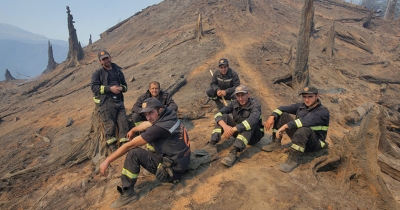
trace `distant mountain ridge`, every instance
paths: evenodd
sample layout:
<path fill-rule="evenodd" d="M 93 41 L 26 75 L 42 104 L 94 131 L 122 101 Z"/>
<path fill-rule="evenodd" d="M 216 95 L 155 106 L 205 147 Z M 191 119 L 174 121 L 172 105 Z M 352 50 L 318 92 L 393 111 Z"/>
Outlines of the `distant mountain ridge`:
<path fill-rule="evenodd" d="M 0 71 L 0 81 L 5 80 L 4 75 L 7 68 L 15 78 L 23 79 L 27 78 L 24 76 L 34 77 L 39 75 L 46 69 L 47 63 L 47 58 L 48 42 L 49 40 L 53 47 L 54 58 L 57 63 L 61 63 L 66 59 L 68 51 L 68 41 L 50 39 L 42 35 L 35 34 L 11 25 L 0 23 L 0 61 L 3 65 Z"/>

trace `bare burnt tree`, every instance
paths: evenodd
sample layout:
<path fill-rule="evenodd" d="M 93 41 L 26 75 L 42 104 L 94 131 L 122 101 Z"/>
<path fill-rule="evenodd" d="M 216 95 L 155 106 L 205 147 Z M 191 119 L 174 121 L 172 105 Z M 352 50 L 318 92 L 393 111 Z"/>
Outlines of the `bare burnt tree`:
<path fill-rule="evenodd" d="M 366 21 L 363 23 L 363 27 L 366 28 L 370 29 L 371 27 L 372 29 L 372 19 L 373 15 L 376 11 L 375 10 L 371 10 L 368 16 Z"/>
<path fill-rule="evenodd" d="M 198 41 L 199 40 L 204 37 L 204 34 L 202 26 L 202 16 L 199 12 L 198 20 L 196 26 L 195 33 L 195 37 Z"/>
<path fill-rule="evenodd" d="M 43 71 L 42 75 L 43 74 L 53 71 L 57 66 L 58 65 L 54 60 L 52 45 L 51 44 L 49 40 L 48 43 L 48 63 L 47 68 Z"/>
<path fill-rule="evenodd" d="M 7 81 L 16 80 L 11 74 L 8 69 L 6 69 L 5 76 L 5 80 Z"/>
<path fill-rule="evenodd" d="M 66 8 L 67 10 L 68 16 L 68 20 L 69 40 L 69 49 L 67 57 L 67 60 L 69 60 L 69 65 L 68 63 L 67 67 L 74 67 L 78 65 L 79 65 L 79 60 L 81 60 L 84 58 L 84 54 L 76 33 L 76 29 L 74 28 L 74 24 L 73 17 L 70 12 L 71 12 L 68 5 Z"/>
<path fill-rule="evenodd" d="M 334 54 L 334 50 L 335 50 L 334 46 L 335 42 L 335 22 L 333 22 L 333 24 L 330 29 L 327 35 L 325 42 L 325 46 L 322 51 L 323 52 L 324 52 L 330 57 L 332 57 Z"/>
<path fill-rule="evenodd" d="M 251 0 L 247 0 L 246 8 L 246 12 L 247 11 L 250 13 L 252 13 L 253 8 L 252 7 Z"/>
<path fill-rule="evenodd" d="M 313 0 L 305 0 L 301 13 L 301 19 L 298 43 L 296 54 L 295 66 L 293 75 L 293 79 L 294 83 L 293 88 L 298 91 L 299 91 L 308 85 L 309 81 L 308 60 L 309 55 L 310 37 L 312 33 L 313 28 L 314 8 L 313 4 Z"/>
<path fill-rule="evenodd" d="M 385 14 L 384 19 L 390 20 L 394 20 L 396 11 L 396 8 L 397 0 L 388 0 L 388 4 L 387 5 Z"/>
<path fill-rule="evenodd" d="M 92 44 L 92 37 L 90 33 L 89 44 L 88 45 Z"/>

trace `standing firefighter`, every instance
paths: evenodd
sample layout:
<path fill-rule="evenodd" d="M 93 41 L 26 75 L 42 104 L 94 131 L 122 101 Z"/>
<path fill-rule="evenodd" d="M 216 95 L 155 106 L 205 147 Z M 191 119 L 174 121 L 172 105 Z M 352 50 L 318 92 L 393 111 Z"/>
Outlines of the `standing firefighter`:
<path fill-rule="evenodd" d="M 109 207 L 114 208 L 118 208 L 136 200 L 140 197 L 135 193 L 134 188 L 140 169 L 140 165 L 148 171 L 156 175 L 156 178 L 161 182 L 175 182 L 179 180 L 185 171 L 189 169 L 190 157 L 190 144 L 188 135 L 186 129 L 177 117 L 175 112 L 167 108 L 163 109 L 160 101 L 154 98 L 148 98 L 142 103 L 142 112 L 148 120 L 131 129 L 127 134 L 128 138 L 132 140 L 122 146 L 115 152 L 106 158 L 106 159 L 100 166 L 100 172 L 105 176 L 105 170 L 109 167 L 110 163 L 127 153 L 121 177 L 122 187 L 116 187 L 121 196 Z M 146 150 L 139 147 L 147 143 L 151 144 L 155 149 L 155 153 Z M 145 132 L 133 138 L 134 134 L 143 131 Z"/>
<path fill-rule="evenodd" d="M 203 149 L 195 151 L 195 154 L 200 155 L 209 155 L 213 161 L 217 155 L 217 149 L 216 145 L 220 140 L 222 135 L 226 139 L 232 136 L 236 138 L 232 149 L 226 157 L 221 162 L 226 166 L 232 166 L 236 159 L 237 153 L 245 150 L 247 145 L 253 145 L 259 142 L 264 135 L 261 114 L 261 106 L 257 100 L 251 97 L 247 87 L 243 85 L 239 85 L 235 90 L 234 95 L 238 98 L 228 105 L 224 107 L 214 116 L 216 124 L 209 142 Z M 233 114 L 231 118 L 229 114 Z"/>
<path fill-rule="evenodd" d="M 266 131 L 273 127 L 272 142 L 268 145 L 265 146 L 261 149 L 268 152 L 281 149 L 281 144 L 282 132 L 286 132 L 292 141 L 291 148 L 288 158 L 285 163 L 280 165 L 280 169 L 282 172 L 289 173 L 299 165 L 301 155 L 305 152 L 310 152 L 319 150 L 328 146 L 325 142 L 329 125 L 329 121 L 330 117 L 328 109 L 320 103 L 318 91 L 315 87 L 309 86 L 311 87 L 305 87 L 301 93 L 303 99 L 303 103 L 298 103 L 287 106 L 281 106 L 273 112 L 265 123 Z M 297 115 L 295 120 L 289 114 Z"/>
<path fill-rule="evenodd" d="M 229 66 L 228 60 L 224 58 L 221 58 L 218 63 L 219 69 L 214 71 L 212 75 L 212 79 L 210 84 L 210 88 L 207 89 L 206 93 L 208 97 L 212 100 L 214 100 L 218 108 L 220 109 L 225 105 L 219 99 L 229 100 L 232 98 L 234 98 L 233 93 L 236 87 L 240 85 L 240 80 L 238 74 L 233 70 Z"/>
<path fill-rule="evenodd" d="M 127 86 L 124 75 L 119 66 L 111 62 L 111 55 L 106 51 L 100 51 L 98 54 L 99 63 L 103 66 L 98 69 L 92 74 L 91 87 L 94 97 L 93 97 L 95 104 L 99 107 L 100 117 L 103 122 L 106 138 L 107 145 L 113 153 L 116 149 L 116 142 L 117 144 L 116 132 L 117 126 L 118 129 L 120 144 L 126 143 L 128 141 L 125 135 L 129 129 L 128 123 L 125 110 L 123 92 L 127 92 Z"/>

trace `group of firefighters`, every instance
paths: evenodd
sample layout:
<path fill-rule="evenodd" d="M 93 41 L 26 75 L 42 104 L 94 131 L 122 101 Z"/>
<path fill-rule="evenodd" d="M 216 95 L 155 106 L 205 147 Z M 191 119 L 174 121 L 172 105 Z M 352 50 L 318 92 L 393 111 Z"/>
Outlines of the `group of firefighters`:
<path fill-rule="evenodd" d="M 111 162 L 126 154 L 121 177 L 122 186 L 116 187 L 121 196 L 109 207 L 118 208 L 139 199 L 138 194 L 133 190 L 141 167 L 154 174 L 160 182 L 177 182 L 189 168 L 191 154 L 189 137 L 186 128 L 177 117 L 178 106 L 167 92 L 161 90 L 160 83 L 155 81 L 150 82 L 148 90 L 138 98 L 132 109 L 133 128 L 129 130 L 129 125 L 125 110 L 123 93 L 127 91 L 127 85 L 120 67 L 111 61 L 111 56 L 106 50 L 98 52 L 98 57 L 101 67 L 92 74 L 91 88 L 94 95 L 93 99 L 98 108 L 100 117 L 103 122 L 107 145 L 112 153 L 100 164 L 100 172 L 104 175 Z M 217 144 L 223 139 L 236 138 L 230 151 L 221 161 L 225 166 L 230 167 L 235 163 L 238 153 L 243 152 L 248 145 L 256 145 L 264 135 L 264 131 L 272 130 L 272 140 L 270 144 L 262 147 L 263 151 L 270 152 L 282 149 L 281 140 L 284 132 L 291 138 L 289 155 L 287 160 L 278 167 L 282 172 L 289 173 L 298 166 L 304 153 L 316 151 L 327 148 L 326 139 L 330 117 L 328 109 L 321 104 L 318 91 L 315 87 L 309 86 L 304 88 L 300 94 L 303 100 L 302 102 L 286 106 L 281 106 L 274 110 L 263 125 L 262 118 L 261 105 L 256 99 L 251 97 L 248 87 L 241 85 L 238 74 L 230 68 L 228 60 L 223 58 L 218 61 L 218 69 L 213 72 L 210 88 L 206 90 L 207 96 L 216 103 L 218 111 L 215 115 L 215 125 L 210 139 L 203 149 L 194 151 L 194 155 L 198 157 L 208 156 L 211 161 L 218 158 Z M 116 133 L 118 129 L 118 140 Z"/>

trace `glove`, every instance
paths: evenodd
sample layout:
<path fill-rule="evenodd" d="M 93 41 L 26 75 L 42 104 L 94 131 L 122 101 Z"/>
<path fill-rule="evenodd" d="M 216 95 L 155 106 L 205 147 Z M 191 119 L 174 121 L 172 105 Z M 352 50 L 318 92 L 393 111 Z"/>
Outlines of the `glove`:
<path fill-rule="evenodd" d="M 161 182 L 167 181 L 169 177 L 170 177 L 168 173 L 164 167 L 163 164 L 159 163 L 156 173 L 156 178 Z"/>

